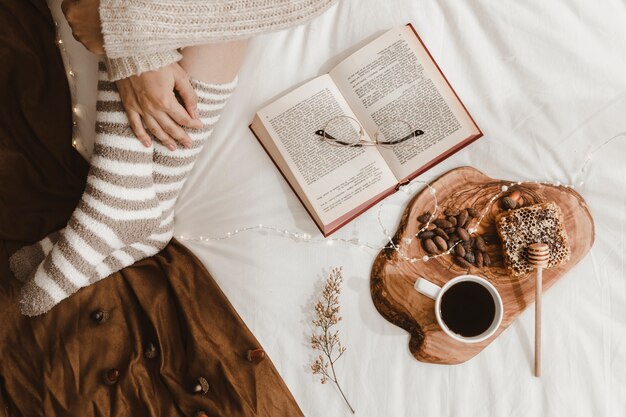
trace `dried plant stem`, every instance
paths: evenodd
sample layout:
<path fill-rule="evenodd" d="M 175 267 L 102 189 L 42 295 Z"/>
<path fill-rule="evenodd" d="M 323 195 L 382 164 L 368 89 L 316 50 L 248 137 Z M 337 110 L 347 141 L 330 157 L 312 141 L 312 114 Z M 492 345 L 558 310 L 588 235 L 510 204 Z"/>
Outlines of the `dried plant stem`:
<path fill-rule="evenodd" d="M 334 362 L 330 362 L 331 369 L 333 377 L 331 378 L 330 378 L 335 384 L 343 398 L 346 404 L 349 408 L 353 415 L 354 413 L 355 415 L 355 411 L 349 402 L 344 393 L 338 381 L 334 367 Z M 341 354 L 336 358 L 337 360 L 341 355 Z"/>
<path fill-rule="evenodd" d="M 333 268 L 330 273 L 323 291 L 321 299 L 316 303 L 315 308 L 317 318 L 313 320 L 313 325 L 321 331 L 312 333 L 311 340 L 311 346 L 315 349 L 321 351 L 322 355 L 319 355 L 311 365 L 312 373 L 321 375 L 321 383 L 324 384 L 330 380 L 335 384 L 346 404 L 354 415 L 355 411 L 349 402 L 339 383 L 335 368 L 335 364 L 342 356 L 346 349 L 341 343 L 339 339 L 338 330 L 333 331 L 332 327 L 336 325 L 341 319 L 339 315 L 339 297 L 342 280 L 342 272 L 341 268 Z"/>

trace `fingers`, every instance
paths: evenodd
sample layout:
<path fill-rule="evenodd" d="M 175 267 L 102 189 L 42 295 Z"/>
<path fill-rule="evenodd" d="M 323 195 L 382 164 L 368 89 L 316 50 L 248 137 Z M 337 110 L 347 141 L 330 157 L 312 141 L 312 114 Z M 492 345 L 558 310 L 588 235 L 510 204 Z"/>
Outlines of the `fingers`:
<path fill-rule="evenodd" d="M 169 137 L 173 139 L 180 144 L 186 147 L 191 147 L 191 139 L 185 131 L 170 117 L 168 113 L 162 112 L 158 112 L 153 116 L 159 124 L 161 128 Z"/>
<path fill-rule="evenodd" d="M 199 114 L 197 106 L 198 98 L 186 72 L 182 68 L 175 78 L 175 88 L 176 90 L 182 98 L 189 116 L 193 117 L 195 125 L 187 125 L 188 127 L 201 128 L 202 124 L 197 119 L 199 118 Z"/>
<path fill-rule="evenodd" d="M 151 147 L 151 142 L 150 138 L 143 125 L 140 114 L 134 111 L 128 111 L 127 113 L 130 125 L 133 131 L 137 137 L 145 147 Z"/>
<path fill-rule="evenodd" d="M 145 146 L 148 147 L 151 145 L 151 140 L 145 129 L 141 120 L 141 112 L 135 92 L 130 86 L 128 79 L 122 79 L 115 82 L 117 86 L 123 106 L 128 118 L 130 126 L 138 140 Z"/>
<path fill-rule="evenodd" d="M 149 131 L 165 146 L 172 151 L 177 150 L 176 141 L 162 129 L 160 125 L 151 115 L 145 114 L 144 117 L 144 121 Z"/>
<path fill-rule="evenodd" d="M 196 119 L 192 119 L 182 106 L 177 104 L 169 109 L 167 111 L 168 116 L 176 123 L 180 126 L 184 126 L 197 129 L 201 129 L 203 126 L 201 121 Z"/>

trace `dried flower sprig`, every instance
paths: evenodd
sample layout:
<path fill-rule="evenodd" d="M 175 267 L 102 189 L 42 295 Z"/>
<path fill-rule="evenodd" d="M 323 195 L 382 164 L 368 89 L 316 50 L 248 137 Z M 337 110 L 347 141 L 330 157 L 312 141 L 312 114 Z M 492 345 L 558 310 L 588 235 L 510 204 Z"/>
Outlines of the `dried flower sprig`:
<path fill-rule="evenodd" d="M 343 318 L 339 315 L 340 306 L 339 301 L 339 297 L 341 290 L 341 285 L 343 280 L 342 267 L 336 267 L 331 270 L 324 287 L 321 298 L 315 305 L 316 318 L 312 321 L 315 328 L 311 337 L 311 347 L 322 352 L 314 361 L 311 365 L 312 372 L 321 376 L 320 381 L 323 384 L 331 381 L 335 384 L 351 412 L 355 415 L 355 411 L 349 402 L 340 386 L 335 370 L 335 364 L 340 357 L 345 353 L 346 349 L 341 343 L 338 330 L 334 328 Z"/>

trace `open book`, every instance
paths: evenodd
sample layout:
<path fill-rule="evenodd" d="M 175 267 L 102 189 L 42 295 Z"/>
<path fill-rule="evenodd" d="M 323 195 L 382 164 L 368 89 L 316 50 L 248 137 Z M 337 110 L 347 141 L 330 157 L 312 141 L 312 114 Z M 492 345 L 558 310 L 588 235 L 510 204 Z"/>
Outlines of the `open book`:
<path fill-rule="evenodd" d="M 348 57 L 329 72 L 304 84 L 257 112 L 250 128 L 299 198 L 323 234 L 327 236 L 356 217 L 364 211 L 398 189 L 399 185 L 407 182 L 480 137 L 481 132 L 427 50 L 412 26 L 409 24 L 387 32 Z M 410 140 L 417 142 L 412 146 L 390 147 L 368 146 L 352 147 L 332 146 L 317 134 L 331 119 L 344 115 L 358 120 L 364 129 L 363 140 L 371 140 L 382 125 L 391 120 L 401 120 L 425 133 Z"/>

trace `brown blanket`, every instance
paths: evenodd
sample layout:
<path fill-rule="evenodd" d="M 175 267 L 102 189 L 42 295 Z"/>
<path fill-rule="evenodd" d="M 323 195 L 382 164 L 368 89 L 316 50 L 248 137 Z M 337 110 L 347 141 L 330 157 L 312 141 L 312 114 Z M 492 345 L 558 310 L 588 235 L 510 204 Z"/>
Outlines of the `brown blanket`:
<path fill-rule="evenodd" d="M 82 192 L 88 166 L 71 145 L 70 98 L 62 62 L 54 41 L 54 25 L 44 0 L 0 0 L 0 195 L 0 415 L 32 417 L 45 416 L 152 417 L 194 416 L 198 410 L 204 410 L 208 416 L 302 416 L 300 410 L 269 359 L 256 364 L 247 360 L 245 353 L 260 346 L 201 263 L 181 244 L 174 241 L 160 253 L 77 293 L 45 315 L 33 319 L 20 316 L 17 306 L 19 283 L 8 270 L 7 257 L 22 245 L 36 241 L 65 225 Z M 205 377 L 209 387 L 207 394 L 193 393 L 194 380 Z M 112 385 L 105 383 L 104 372 L 117 368 L 120 377 Z"/>

